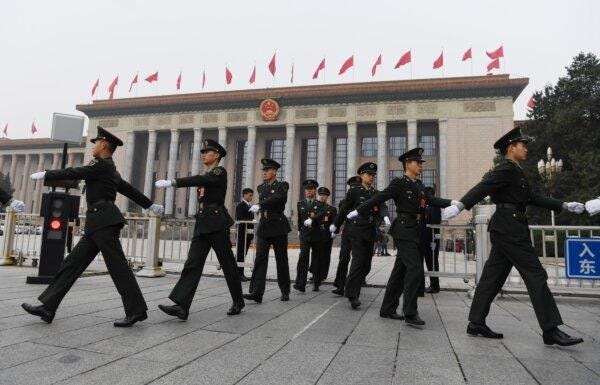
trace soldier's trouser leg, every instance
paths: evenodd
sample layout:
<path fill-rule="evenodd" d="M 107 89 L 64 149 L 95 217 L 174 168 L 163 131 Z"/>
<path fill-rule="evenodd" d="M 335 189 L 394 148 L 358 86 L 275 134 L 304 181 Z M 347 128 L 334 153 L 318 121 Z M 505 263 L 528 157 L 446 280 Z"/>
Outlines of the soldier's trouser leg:
<path fill-rule="evenodd" d="M 73 249 L 63 261 L 53 281 L 38 298 L 41 303 L 50 310 L 56 311 L 62 300 L 75 282 L 97 255 L 100 250 L 89 236 L 83 236 Z"/>
<path fill-rule="evenodd" d="M 345 296 L 348 298 L 358 298 L 360 294 L 362 281 L 364 277 L 365 261 L 371 254 L 372 257 L 374 241 L 372 240 L 365 239 L 360 235 L 351 234 L 352 259 L 350 264 L 350 268 L 345 287 Z"/>
<path fill-rule="evenodd" d="M 172 301 L 188 309 L 190 308 L 192 301 L 197 289 L 200 280 L 207 256 L 210 250 L 211 245 L 206 233 L 193 237 L 185 264 L 179 279 L 169 296 Z"/>
<path fill-rule="evenodd" d="M 334 281 L 334 285 L 336 288 L 343 289 L 345 286 L 346 279 L 348 271 L 348 266 L 350 261 L 351 255 L 351 242 L 348 234 L 342 235 L 341 244 L 339 255 L 339 260 L 336 272 L 336 276 Z"/>
<path fill-rule="evenodd" d="M 288 245 L 288 234 L 284 234 L 279 236 L 273 237 L 273 246 L 275 255 L 277 270 L 277 276 L 278 284 L 280 289 L 283 294 L 289 294 L 290 290 L 290 280 L 289 267 L 287 247 Z M 266 270 L 265 273 L 266 276 Z M 264 292 L 264 286 L 263 289 Z"/>
<path fill-rule="evenodd" d="M 296 285 L 302 288 L 305 288 L 307 280 L 307 276 L 309 265 L 310 244 L 304 237 L 300 237 L 300 249 L 297 266 Z"/>
<path fill-rule="evenodd" d="M 399 299 L 404 288 L 404 282 L 406 271 L 406 267 L 400 255 L 397 255 L 393 268 L 387 283 L 380 312 L 382 314 L 392 314 L 396 312 L 399 304 Z"/>
<path fill-rule="evenodd" d="M 404 285 L 403 292 L 403 311 L 404 315 L 413 315 L 417 314 L 417 300 L 423 289 L 423 280 L 424 276 L 423 261 L 419 249 L 418 244 L 414 242 L 409 242 L 399 241 L 399 254 L 397 259 L 400 259 L 405 267 Z"/>
<path fill-rule="evenodd" d="M 324 240 L 323 243 L 322 261 L 320 270 L 321 272 L 321 282 L 326 280 L 328 276 L 331 260 L 331 254 L 333 241 L 330 237 Z"/>
<path fill-rule="evenodd" d="M 314 282 L 318 285 L 322 282 L 322 270 L 323 266 L 322 265 L 324 249 L 324 240 L 319 240 L 321 241 L 311 242 L 311 264 L 313 267 L 313 274 Z"/>
<path fill-rule="evenodd" d="M 363 269 L 363 274 L 362 281 L 366 281 L 366 279 L 371 270 L 372 266 L 372 262 L 374 251 L 374 242 L 371 242 L 371 252 L 369 253 L 368 254 L 364 260 Z"/>
<path fill-rule="evenodd" d="M 232 247 L 230 239 L 230 232 L 229 229 L 227 229 L 209 234 L 210 242 L 214 250 L 220 265 L 222 268 L 231 297 L 234 302 L 242 302 L 243 298 L 241 282 L 235 258 L 232 251 Z"/>
<path fill-rule="evenodd" d="M 247 235 L 244 231 L 239 232 L 241 231 L 240 230 L 238 226 L 237 242 L 236 249 L 236 258 L 237 262 L 244 262 L 247 249 L 246 239 Z M 239 275 L 243 275 L 244 273 L 244 269 L 243 267 L 239 267 L 237 268 Z"/>
<path fill-rule="evenodd" d="M 267 269 L 268 267 L 268 260 L 269 250 L 274 238 L 266 238 L 258 236 L 256 238 L 256 255 L 250 286 L 250 292 L 262 296 L 265 290 Z"/>

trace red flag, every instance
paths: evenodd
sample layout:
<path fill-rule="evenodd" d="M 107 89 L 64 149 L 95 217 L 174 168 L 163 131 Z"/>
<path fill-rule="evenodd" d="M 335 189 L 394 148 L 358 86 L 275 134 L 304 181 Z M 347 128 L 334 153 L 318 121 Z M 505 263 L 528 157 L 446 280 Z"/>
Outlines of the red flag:
<path fill-rule="evenodd" d="M 179 90 L 180 90 L 181 86 L 182 74 L 181 70 L 180 73 L 176 81 L 176 89 Z"/>
<path fill-rule="evenodd" d="M 7 136 L 8 124 L 9 123 L 6 123 L 3 130 L 4 135 Z"/>
<path fill-rule="evenodd" d="M 158 81 L 158 71 L 148 76 L 145 80 L 146 81 L 150 83 L 155 82 L 153 81 Z"/>
<path fill-rule="evenodd" d="M 486 51 L 487 56 L 491 59 L 496 59 L 502 57 L 504 57 L 503 49 L 503 45 L 502 44 L 499 48 L 494 51 L 490 52 L 488 52 Z"/>
<path fill-rule="evenodd" d="M 291 69 L 291 76 L 290 81 L 293 85 L 294 79 L 294 64 L 293 62 Z"/>
<path fill-rule="evenodd" d="M 534 98 L 534 96 L 531 96 L 527 104 L 527 106 L 529 109 L 533 109 L 535 106 L 536 102 Z"/>
<path fill-rule="evenodd" d="M 443 65 L 443 50 L 442 52 L 438 58 L 433 62 L 433 69 L 437 69 L 442 67 Z"/>
<path fill-rule="evenodd" d="M 469 59 L 472 59 L 472 49 L 470 48 L 463 54 L 462 59 L 462 61 L 465 61 Z"/>
<path fill-rule="evenodd" d="M 202 82 L 202 89 L 204 89 L 206 82 L 206 77 L 205 72 L 203 69 Z"/>
<path fill-rule="evenodd" d="M 325 69 L 325 59 L 324 57 L 316 69 L 312 77 L 313 79 L 317 79 L 319 75 L 320 71 Z"/>
<path fill-rule="evenodd" d="M 499 69 L 500 67 L 500 61 L 499 57 L 490 62 L 487 66 L 487 70 L 488 72 L 495 68 L 495 69 Z"/>
<path fill-rule="evenodd" d="M 231 84 L 233 76 L 230 70 L 226 67 L 225 72 L 226 83 L 227 85 Z"/>
<path fill-rule="evenodd" d="M 92 98 L 94 96 L 99 85 L 99 77 L 94 84 L 91 90 L 91 94 Z"/>
<path fill-rule="evenodd" d="M 138 75 L 137 72 L 135 76 L 132 80 L 130 84 L 129 92 L 131 92 L 133 85 L 138 83 Z"/>
<path fill-rule="evenodd" d="M 354 55 L 352 55 L 344 62 L 339 71 L 338 75 L 342 75 L 344 73 L 350 68 L 354 66 Z"/>
<path fill-rule="evenodd" d="M 270 62 L 269 63 L 268 67 L 270 72 L 273 76 L 275 76 L 276 70 L 276 54 L 275 52 Z"/>
<path fill-rule="evenodd" d="M 249 84 L 254 84 L 256 79 L 256 66 L 254 66 L 253 70 L 249 79 Z"/>
<path fill-rule="evenodd" d="M 394 68 L 395 69 L 396 69 L 402 66 L 411 62 L 411 52 L 410 50 L 408 51 L 402 55 L 396 64 Z"/>
<path fill-rule="evenodd" d="M 118 76 L 116 76 L 109 86 L 108 90 L 109 92 L 109 99 L 113 99 L 114 95 L 115 88 L 118 84 Z"/>
<path fill-rule="evenodd" d="M 375 76 L 377 69 L 378 66 L 382 64 L 382 55 L 380 54 L 373 65 L 371 70 L 372 76 Z"/>
<path fill-rule="evenodd" d="M 38 131 L 34 120 L 34 122 L 32 123 L 31 130 L 32 135 L 36 133 Z"/>

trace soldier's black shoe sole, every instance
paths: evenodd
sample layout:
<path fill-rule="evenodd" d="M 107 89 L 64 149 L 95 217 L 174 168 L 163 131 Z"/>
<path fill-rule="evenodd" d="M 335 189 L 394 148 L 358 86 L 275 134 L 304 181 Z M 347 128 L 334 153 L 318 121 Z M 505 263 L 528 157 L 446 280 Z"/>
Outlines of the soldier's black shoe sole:
<path fill-rule="evenodd" d="M 303 293 L 305 292 L 305 288 L 303 287 L 298 286 L 300 285 L 295 284 L 294 283 L 293 288 L 296 290 Z"/>
<path fill-rule="evenodd" d="M 251 300 L 257 303 L 262 303 L 262 296 L 259 297 L 254 295 L 255 294 L 244 294 L 243 297 L 245 299 Z"/>
<path fill-rule="evenodd" d="M 134 325 L 135 323 L 143 321 L 147 319 L 147 314 L 148 313 L 145 312 L 138 314 L 129 317 L 123 318 L 125 319 L 115 321 L 113 324 L 114 327 L 130 327 Z"/>
<path fill-rule="evenodd" d="M 55 313 L 45 308 L 43 305 L 39 306 L 35 306 L 25 303 L 20 306 L 27 312 L 32 315 L 40 317 L 43 321 L 49 324 L 52 322 L 55 315 Z"/>
<path fill-rule="evenodd" d="M 480 335 L 483 337 L 493 339 L 503 339 L 503 333 L 497 333 L 493 331 L 486 325 L 481 325 L 470 322 L 467 328 L 467 332 L 469 335 L 476 336 Z"/>
<path fill-rule="evenodd" d="M 187 320 L 189 313 L 184 310 L 183 309 L 176 306 L 171 306 L 163 305 L 159 304 L 158 307 L 159 309 L 168 315 L 179 318 L 181 320 Z"/>
<path fill-rule="evenodd" d="M 344 290 L 342 289 L 337 288 L 337 289 L 332 290 L 332 294 L 333 293 L 337 295 L 343 296 L 344 294 Z"/>
<path fill-rule="evenodd" d="M 388 314 L 380 313 L 380 317 L 385 318 L 396 320 L 400 320 L 401 321 L 405 319 L 405 317 L 404 316 L 397 313 Z"/>

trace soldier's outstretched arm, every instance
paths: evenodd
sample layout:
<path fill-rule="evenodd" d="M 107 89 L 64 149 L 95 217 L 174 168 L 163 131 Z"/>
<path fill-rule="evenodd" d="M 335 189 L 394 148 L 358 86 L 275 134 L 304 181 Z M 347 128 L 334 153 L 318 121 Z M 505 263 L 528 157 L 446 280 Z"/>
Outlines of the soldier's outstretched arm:
<path fill-rule="evenodd" d="M 121 178 L 117 187 L 117 191 L 121 194 L 125 196 L 129 199 L 133 201 L 145 209 L 147 209 L 154 203 L 140 191 L 127 182 Z"/>
<path fill-rule="evenodd" d="M 360 205 L 357 209 L 358 213 L 362 215 L 368 215 L 372 207 L 376 205 L 380 205 L 386 201 L 395 197 L 401 195 L 402 191 L 401 183 L 399 178 L 396 178 L 391 181 L 391 184 L 382 191 L 378 192 L 373 196 L 365 202 Z"/>
<path fill-rule="evenodd" d="M 428 205 L 434 206 L 435 207 L 444 208 L 450 206 L 452 201 L 448 199 L 437 197 L 431 194 L 426 194 L 426 198 Z"/>
<path fill-rule="evenodd" d="M 501 165 L 498 166 L 480 182 L 469 190 L 460 200 L 460 203 L 465 207 L 458 207 L 461 209 L 470 209 L 476 204 L 484 198 L 494 192 L 509 185 L 511 180 L 511 174 L 513 171 L 508 164 Z"/>
<path fill-rule="evenodd" d="M 342 205 L 341 205 L 339 214 L 335 219 L 333 224 L 337 229 L 338 233 L 341 226 L 346 219 L 346 214 L 354 207 L 355 197 L 355 193 L 356 189 L 354 187 L 350 187 L 346 194 L 345 198 Z"/>
<path fill-rule="evenodd" d="M 180 187 L 216 187 L 227 183 L 227 176 L 226 172 L 224 168 L 219 166 L 215 168 L 203 175 L 198 175 L 180 178 L 177 178 L 174 182 L 173 187 L 179 188 Z"/>
<path fill-rule="evenodd" d="M 92 159 L 87 165 L 76 167 L 71 167 L 63 169 L 51 170 L 47 170 L 43 176 L 45 180 L 78 180 L 82 179 L 85 180 L 91 177 L 97 177 L 100 175 L 110 172 L 114 167 L 109 163 L 101 159 Z"/>
<path fill-rule="evenodd" d="M 282 204 L 287 201 L 287 195 L 289 188 L 288 182 L 281 182 L 280 185 L 275 188 L 275 192 L 270 196 L 264 200 L 260 202 L 260 209 L 270 210 L 274 207 Z"/>

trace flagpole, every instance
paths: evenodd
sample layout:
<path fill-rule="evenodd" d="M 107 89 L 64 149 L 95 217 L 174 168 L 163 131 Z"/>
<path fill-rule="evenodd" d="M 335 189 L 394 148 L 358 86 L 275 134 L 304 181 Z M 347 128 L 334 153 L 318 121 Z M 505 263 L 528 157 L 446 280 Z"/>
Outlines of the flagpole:
<path fill-rule="evenodd" d="M 159 95 L 159 69 L 157 69 L 156 73 L 157 73 L 156 90 L 156 95 Z"/>
<path fill-rule="evenodd" d="M 503 53 L 502 58 L 504 62 L 504 67 L 507 74 L 509 73 L 508 70 L 505 57 L 504 52 L 503 43 L 502 41 L 501 45 Z"/>
<path fill-rule="evenodd" d="M 224 82 L 225 80 L 224 86 L 224 90 L 227 90 L 227 75 L 228 67 L 226 62 L 225 65 L 225 69 L 226 67 L 225 76 Z"/>
<path fill-rule="evenodd" d="M 442 78 L 446 77 L 445 76 L 445 68 L 443 60 L 444 50 L 442 45 L 442 53 L 441 51 L 442 59 Z"/>
<path fill-rule="evenodd" d="M 326 56 L 324 56 L 324 57 L 323 61 L 324 60 L 323 77 L 323 84 L 327 83 L 326 82 L 326 66 L 327 68 L 326 61 Z"/>
<path fill-rule="evenodd" d="M 253 84 L 253 88 L 256 89 L 256 61 L 254 61 L 254 70 L 255 78 Z"/>

